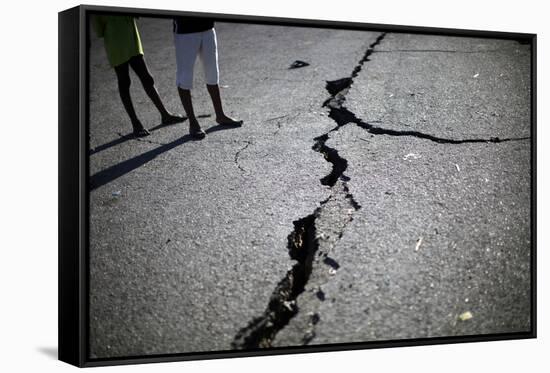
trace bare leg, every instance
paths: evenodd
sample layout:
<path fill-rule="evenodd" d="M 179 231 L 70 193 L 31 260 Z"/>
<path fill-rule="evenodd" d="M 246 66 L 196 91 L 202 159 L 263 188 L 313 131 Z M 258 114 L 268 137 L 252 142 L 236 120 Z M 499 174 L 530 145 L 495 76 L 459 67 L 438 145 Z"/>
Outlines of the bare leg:
<path fill-rule="evenodd" d="M 161 115 L 161 120 L 163 124 L 173 124 L 178 122 L 182 122 L 184 118 L 180 116 L 174 115 L 167 111 L 161 99 L 155 86 L 154 80 L 148 69 L 142 54 L 131 58 L 129 62 L 134 71 L 141 81 L 145 91 L 148 96 L 154 104 Z"/>
<path fill-rule="evenodd" d="M 216 122 L 220 124 L 235 125 L 241 125 L 243 121 L 236 120 L 225 115 L 222 105 L 219 87 L 216 83 L 215 85 L 211 85 L 207 84 L 206 86 L 211 98 L 215 112 L 216 118 Z"/>
<path fill-rule="evenodd" d="M 120 65 L 115 66 L 115 70 L 117 77 L 119 93 L 124 107 L 132 123 L 133 131 L 136 136 L 146 136 L 150 133 L 145 129 L 140 121 L 137 116 L 131 99 L 130 92 L 130 88 L 131 82 L 129 74 L 128 64 L 127 62 Z"/>
<path fill-rule="evenodd" d="M 204 138 L 206 134 L 201 128 L 195 115 L 192 103 L 191 91 L 186 89 L 182 89 L 178 87 L 178 92 L 183 106 L 187 116 L 189 119 L 190 133 L 193 137 L 200 138 Z"/>

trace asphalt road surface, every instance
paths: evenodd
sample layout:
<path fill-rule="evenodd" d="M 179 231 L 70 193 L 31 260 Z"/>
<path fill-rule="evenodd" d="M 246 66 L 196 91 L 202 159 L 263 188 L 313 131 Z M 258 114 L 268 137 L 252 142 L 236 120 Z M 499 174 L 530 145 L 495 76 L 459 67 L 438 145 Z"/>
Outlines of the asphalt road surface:
<path fill-rule="evenodd" d="M 93 358 L 306 345 L 530 331 L 530 177 L 530 47 L 514 41 L 288 27 L 217 23 L 221 91 L 227 113 L 246 122 L 241 128 L 222 128 L 216 124 L 199 63 L 195 71 L 194 104 L 207 138 L 194 142 L 188 135 L 188 122 L 160 127 L 160 116 L 133 74 L 131 92 L 140 119 L 153 133 L 144 139 L 130 138 L 131 125 L 119 99 L 114 70 L 108 65 L 101 39 L 91 36 L 90 69 L 90 353 Z M 148 64 L 165 105 L 172 112 L 184 114 L 175 85 L 175 59 L 170 20 L 141 18 L 138 22 Z M 310 65 L 289 70 L 295 60 L 306 61 Z"/>

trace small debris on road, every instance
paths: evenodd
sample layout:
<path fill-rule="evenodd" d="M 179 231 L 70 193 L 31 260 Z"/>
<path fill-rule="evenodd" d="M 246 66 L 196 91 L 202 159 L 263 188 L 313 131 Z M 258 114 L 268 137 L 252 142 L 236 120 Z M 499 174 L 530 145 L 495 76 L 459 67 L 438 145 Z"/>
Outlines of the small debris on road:
<path fill-rule="evenodd" d="M 296 60 L 290 65 L 289 69 L 301 68 L 302 67 L 309 66 L 310 64 L 304 61 L 298 60 Z"/>
<path fill-rule="evenodd" d="M 283 306 L 289 310 L 289 311 L 293 311 L 295 309 L 296 305 L 295 301 L 293 300 L 291 301 L 285 301 L 283 302 Z"/>
<path fill-rule="evenodd" d="M 112 196 L 115 197 L 117 197 L 121 196 L 121 191 L 114 191 L 113 193 L 112 191 Z"/>
<path fill-rule="evenodd" d="M 458 164 L 455 164 L 455 166 L 458 172 L 460 172 L 460 168 Z"/>
<path fill-rule="evenodd" d="M 307 330 L 302 339 L 302 344 L 307 344 L 316 336 L 315 331 L 311 330 Z"/>
<path fill-rule="evenodd" d="M 419 154 L 411 153 L 407 154 L 403 157 L 403 160 L 418 159 L 421 157 Z"/>
<path fill-rule="evenodd" d="M 389 98 L 391 98 L 395 95 L 393 93 L 389 95 Z"/>
<path fill-rule="evenodd" d="M 465 321 L 471 319 L 473 316 L 471 312 L 469 311 L 467 311 L 459 315 L 459 318 L 461 321 Z"/>
<path fill-rule="evenodd" d="M 473 77 L 473 78 L 477 78 L 479 75 L 479 73 L 476 73 Z"/>
<path fill-rule="evenodd" d="M 320 233 L 316 235 L 315 238 L 315 239 L 319 239 L 324 240 L 328 238 L 328 237 L 329 236 L 324 233 Z"/>
<path fill-rule="evenodd" d="M 337 270 L 333 268 L 330 268 L 329 271 L 329 275 L 333 276 L 334 275 L 336 274 Z"/>
<path fill-rule="evenodd" d="M 418 251 L 423 241 L 423 237 L 421 236 L 417 241 L 416 243 L 415 250 L 416 251 Z"/>

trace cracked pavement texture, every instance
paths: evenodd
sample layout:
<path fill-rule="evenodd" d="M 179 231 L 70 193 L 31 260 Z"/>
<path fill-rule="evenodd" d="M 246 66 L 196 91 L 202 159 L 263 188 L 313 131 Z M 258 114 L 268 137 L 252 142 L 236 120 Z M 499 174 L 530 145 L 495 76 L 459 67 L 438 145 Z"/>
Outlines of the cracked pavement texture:
<path fill-rule="evenodd" d="M 326 298 L 317 311 L 321 318 L 315 328 L 316 336 L 310 344 L 317 344 L 530 331 L 530 176 L 530 140 L 494 144 L 440 144 L 411 136 L 399 137 L 371 134 L 358 126 L 348 125 L 332 135 L 327 145 L 337 149 L 348 162 L 349 189 L 362 208 L 357 212 L 331 256 L 343 267 L 323 288 Z M 413 129 L 436 136 L 455 139 L 530 136 L 529 87 L 529 49 L 513 41 L 487 40 L 388 34 L 355 80 L 346 98 L 347 107 L 365 122 L 381 117 L 380 127 L 401 130 Z M 376 53 L 380 50 L 415 49 L 471 50 L 499 49 L 491 54 L 426 53 L 412 54 Z M 473 319 L 460 322 L 459 315 L 470 311 Z M 464 78 L 469 71 L 479 73 L 478 80 Z M 486 121 L 488 112 L 495 112 L 498 121 Z"/>
<path fill-rule="evenodd" d="M 502 40 L 419 35 L 395 34 L 390 33 L 369 58 L 366 65 L 368 72 L 359 74 L 347 98 L 347 108 L 365 122 L 393 130 L 413 130 L 444 138 L 459 140 L 463 139 L 514 138 L 530 136 L 530 47 L 511 40 Z"/>
<path fill-rule="evenodd" d="M 530 176 L 528 172 L 530 159 L 528 142 L 511 142 L 499 144 L 439 144 L 415 138 L 394 138 L 387 136 L 367 136 L 368 142 L 363 141 L 365 130 L 355 126 L 345 126 L 330 141 L 350 163 L 347 172 L 351 179 L 350 190 L 362 208 L 355 215 L 331 255 L 342 267 L 323 288 L 326 298 L 318 310 L 322 320 L 316 326 L 316 338 L 311 343 L 332 343 L 529 331 L 530 324 Z M 459 321 L 458 316 L 469 310 L 475 317 L 465 322 Z M 419 158 L 404 158 L 414 152 Z M 421 237 L 422 241 L 417 251 L 416 246 Z"/>
<path fill-rule="evenodd" d="M 114 72 L 107 64 L 102 42 L 92 34 L 90 60 L 90 147 L 97 150 L 90 158 L 90 173 L 97 186 L 90 192 L 90 349 L 92 357 L 110 357 L 149 354 L 227 350 L 237 331 L 263 310 L 274 287 L 292 264 L 286 249 L 287 237 L 296 219 L 311 213 L 329 191 L 317 181 L 332 168 L 319 154 L 311 149 L 313 137 L 326 131 L 334 125 L 319 107 L 326 95 L 324 79 L 334 79 L 348 72 L 364 52 L 371 33 L 274 26 L 245 25 L 217 23 L 222 98 L 229 114 L 246 121 L 242 128 L 217 130 L 213 116 L 199 119 L 208 135 L 204 141 L 189 141 L 187 122 L 158 129 L 142 141 L 122 141 L 118 133 L 127 134 L 131 127 L 119 99 Z M 183 113 L 175 87 L 175 62 L 170 20 L 140 18 L 138 22 L 148 65 L 167 108 L 174 112 Z M 138 115 L 146 127 L 156 127 L 161 119 L 134 74 L 131 91 Z M 211 103 L 204 86 L 201 66 L 197 63 L 193 94 L 196 114 L 212 114 Z M 312 64 L 306 68 L 289 70 L 288 66 L 296 59 L 306 60 Z"/>
<path fill-rule="evenodd" d="M 326 81 L 348 77 L 378 33 L 275 26 L 246 25 L 217 23 L 222 98 L 228 113 L 246 122 L 241 128 L 219 130 L 212 116 L 198 119 L 209 134 L 204 141 L 189 141 L 186 123 L 156 129 L 143 141 L 121 139 L 118 133 L 129 134 L 130 125 L 118 96 L 114 71 L 107 64 L 102 42 L 92 35 L 90 59 L 90 147 L 98 151 L 90 156 L 90 173 L 97 184 L 90 194 L 90 350 L 93 358 L 151 354 L 227 350 L 237 331 L 264 311 L 274 287 L 292 264 L 285 246 L 294 221 L 311 213 L 331 192 L 319 182 L 333 167 L 311 148 L 316 138 L 336 126 L 321 106 L 327 98 Z M 352 123 L 330 134 L 327 144 L 348 161 L 348 188 L 360 206 L 329 254 L 340 266 L 333 276 L 321 273 L 331 267 L 322 263 L 312 278 L 322 281 L 323 301 L 309 287 L 297 300 L 300 312 L 277 337 L 274 346 L 302 345 L 311 311 L 319 315 L 310 344 L 526 331 L 530 328 L 530 140 L 493 144 L 439 144 L 410 136 L 373 135 Z M 388 34 L 365 63 L 346 96 L 345 106 L 360 119 L 384 128 L 415 130 L 451 139 L 530 136 L 529 87 L 529 47 L 512 41 L 399 34 Z M 168 110 L 183 113 L 175 87 L 175 61 L 170 20 L 141 18 L 138 22 L 147 62 Z M 132 96 L 145 127 L 155 127 L 161 119 L 133 74 Z M 193 94 L 196 114 L 213 114 L 198 63 Z M 343 218 L 326 210 L 317 228 L 329 231 Z M 289 70 L 288 66 L 296 59 L 307 61 L 311 66 Z M 474 318 L 463 322 L 456 317 L 469 310 Z M 431 49 L 439 52 L 402 52 Z M 420 236 L 423 244 L 414 250 Z"/>

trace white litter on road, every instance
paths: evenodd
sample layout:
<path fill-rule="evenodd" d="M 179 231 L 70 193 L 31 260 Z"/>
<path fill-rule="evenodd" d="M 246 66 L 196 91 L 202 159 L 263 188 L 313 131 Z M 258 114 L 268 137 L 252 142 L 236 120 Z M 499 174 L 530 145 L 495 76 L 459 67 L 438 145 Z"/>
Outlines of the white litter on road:
<path fill-rule="evenodd" d="M 423 241 L 423 237 L 420 237 L 417 241 L 415 248 L 415 251 L 418 251 Z"/>
<path fill-rule="evenodd" d="M 421 157 L 421 155 L 413 153 L 408 153 L 410 154 L 406 154 L 403 158 L 403 160 L 417 159 Z"/>

